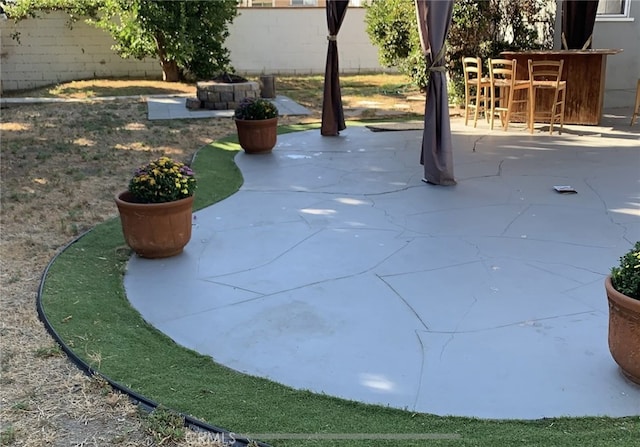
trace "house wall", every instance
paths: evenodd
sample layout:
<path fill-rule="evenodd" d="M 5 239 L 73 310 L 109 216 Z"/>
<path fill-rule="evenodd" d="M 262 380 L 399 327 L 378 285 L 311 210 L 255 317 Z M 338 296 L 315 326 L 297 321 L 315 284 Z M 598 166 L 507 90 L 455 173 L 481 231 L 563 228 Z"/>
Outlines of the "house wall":
<path fill-rule="evenodd" d="M 637 83 L 640 76 L 640 0 L 632 0 L 630 4 L 630 19 L 618 20 L 614 21 L 601 19 L 597 20 L 594 27 L 592 48 L 615 49 L 623 49 L 621 53 L 608 56 L 607 61 L 604 107 L 608 108 L 617 107 L 624 107 L 633 108 Z"/>

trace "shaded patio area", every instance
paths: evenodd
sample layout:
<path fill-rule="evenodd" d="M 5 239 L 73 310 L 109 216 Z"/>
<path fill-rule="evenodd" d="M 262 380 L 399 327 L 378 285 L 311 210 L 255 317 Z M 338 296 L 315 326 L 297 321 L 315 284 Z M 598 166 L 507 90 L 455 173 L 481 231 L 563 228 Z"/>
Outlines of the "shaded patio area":
<path fill-rule="evenodd" d="M 365 126 L 348 125 L 338 138 L 323 138 L 317 130 L 281 135 L 272 154 L 252 157 L 240 152 L 235 159 L 246 181 L 238 193 L 196 214 L 192 239 L 182 255 L 164 260 L 131 259 L 125 279 L 127 297 L 144 318 L 178 343 L 202 353 L 231 368 L 299 388 L 364 402 L 441 415 L 536 419 L 541 417 L 600 415 L 619 416 L 640 415 L 640 388 L 623 378 L 609 354 L 607 344 L 607 306 L 603 280 L 618 259 L 640 235 L 640 186 L 638 182 L 640 127 L 629 127 L 628 111 L 608 111 L 601 127 L 567 125 L 563 134 L 550 136 L 540 127 L 533 136 L 523 127 L 491 132 L 483 121 L 476 130 L 453 118 L 452 130 L 457 186 L 445 187 L 424 184 L 419 160 L 422 129 L 374 132 Z M 557 193 L 553 186 L 572 186 L 576 194 Z"/>

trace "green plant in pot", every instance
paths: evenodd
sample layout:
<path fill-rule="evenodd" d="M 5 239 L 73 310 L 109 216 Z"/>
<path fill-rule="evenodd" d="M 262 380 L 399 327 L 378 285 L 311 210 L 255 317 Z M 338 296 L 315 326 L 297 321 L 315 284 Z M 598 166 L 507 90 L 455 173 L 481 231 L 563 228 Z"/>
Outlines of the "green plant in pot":
<path fill-rule="evenodd" d="M 619 264 L 611 269 L 611 274 L 605 279 L 605 285 L 609 306 L 609 330 L 608 341 L 611 354 L 625 376 L 634 382 L 640 385 L 640 240 L 629 251 L 620 258 Z"/>
<path fill-rule="evenodd" d="M 240 146 L 248 153 L 266 153 L 271 152 L 277 141 L 277 130 L 278 110 L 275 104 L 268 100 L 263 98 L 245 98 L 238 105 L 234 112 L 234 117 Z"/>
<path fill-rule="evenodd" d="M 192 213 L 194 194 L 197 184 L 195 174 L 187 164 L 173 160 L 168 157 L 161 157 L 135 170 L 126 191 L 117 194 L 115 199 L 120 215 L 125 242 L 140 256 L 147 258 L 163 258 L 181 253 L 191 237 Z"/>

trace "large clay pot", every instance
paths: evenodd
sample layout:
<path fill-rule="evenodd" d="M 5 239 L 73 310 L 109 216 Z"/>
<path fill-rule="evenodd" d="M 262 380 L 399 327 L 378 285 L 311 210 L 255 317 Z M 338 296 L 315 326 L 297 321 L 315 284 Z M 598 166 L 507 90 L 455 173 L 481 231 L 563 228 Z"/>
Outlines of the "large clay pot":
<path fill-rule="evenodd" d="M 634 382 L 640 384 L 640 301 L 629 297 L 615 290 L 612 284 L 610 275 L 605 279 L 605 285 L 609 306 L 609 330 L 608 341 L 611 354 L 625 376 Z"/>
<path fill-rule="evenodd" d="M 236 127 L 240 146 L 248 153 L 266 153 L 271 152 L 277 141 L 277 125 L 278 117 L 262 120 L 245 120 L 235 119 Z"/>
<path fill-rule="evenodd" d="M 176 255 L 182 252 L 191 237 L 193 196 L 175 201 L 163 203 L 136 203 L 132 195 L 127 191 L 117 195 L 115 199 L 120 215 L 124 237 L 128 245 L 140 256 L 146 258 L 162 258 Z"/>

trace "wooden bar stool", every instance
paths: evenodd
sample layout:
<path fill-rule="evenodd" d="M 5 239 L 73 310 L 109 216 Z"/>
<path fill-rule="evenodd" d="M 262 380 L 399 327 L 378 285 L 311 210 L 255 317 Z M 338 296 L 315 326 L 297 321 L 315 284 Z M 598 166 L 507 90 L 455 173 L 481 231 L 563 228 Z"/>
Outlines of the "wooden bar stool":
<path fill-rule="evenodd" d="M 637 117 L 640 115 L 640 79 L 638 79 L 636 93 L 634 109 L 632 116 L 630 125 L 633 126 Z"/>
<path fill-rule="evenodd" d="M 473 128 L 477 126 L 478 113 L 483 112 L 488 122 L 489 117 L 488 113 L 489 89 L 491 85 L 489 78 L 482 77 L 482 62 L 480 57 L 462 57 L 462 62 L 465 86 L 465 126 L 468 125 L 469 114 L 472 110 L 474 114 Z"/>
<path fill-rule="evenodd" d="M 529 58 L 528 65 L 530 87 L 530 91 L 529 95 L 530 99 L 530 110 L 529 114 L 530 132 L 533 133 L 535 120 L 549 120 L 550 126 L 550 134 L 553 134 L 554 122 L 559 122 L 559 135 L 563 130 L 567 82 L 561 80 L 564 63 L 564 60 L 542 60 L 534 61 Z M 536 97 L 538 90 L 550 92 L 551 104 L 544 104 L 548 109 L 537 110 L 536 103 Z"/>
<path fill-rule="evenodd" d="M 500 116 L 501 122 L 505 131 L 507 131 L 510 122 L 514 119 L 519 118 L 529 126 L 529 110 L 528 106 L 530 91 L 530 84 L 529 80 L 517 80 L 516 75 L 517 61 L 514 59 L 489 59 L 490 87 L 490 126 L 493 130 L 495 114 Z M 519 92 L 524 92 L 524 95 L 518 95 Z M 495 94 L 498 90 L 499 95 Z"/>

